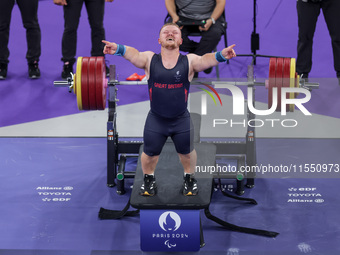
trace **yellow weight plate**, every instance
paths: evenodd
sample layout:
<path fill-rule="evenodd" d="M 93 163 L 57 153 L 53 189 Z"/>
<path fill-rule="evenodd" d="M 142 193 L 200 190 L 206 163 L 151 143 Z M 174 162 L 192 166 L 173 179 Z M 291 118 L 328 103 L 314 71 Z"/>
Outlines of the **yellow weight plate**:
<path fill-rule="evenodd" d="M 294 88 L 295 86 L 295 82 L 296 66 L 296 62 L 295 58 L 291 58 L 290 71 L 290 88 Z M 289 110 L 290 112 L 294 112 L 294 108 L 295 108 L 294 104 L 290 104 L 289 106 Z M 291 93 L 293 92 L 289 93 L 289 97 L 290 99 L 294 99 L 295 97 L 295 93 Z"/>
<path fill-rule="evenodd" d="M 76 74 L 76 93 L 78 109 L 81 110 L 83 110 L 82 103 L 81 84 L 81 80 L 82 62 L 82 57 L 78 57 L 77 59 Z"/>

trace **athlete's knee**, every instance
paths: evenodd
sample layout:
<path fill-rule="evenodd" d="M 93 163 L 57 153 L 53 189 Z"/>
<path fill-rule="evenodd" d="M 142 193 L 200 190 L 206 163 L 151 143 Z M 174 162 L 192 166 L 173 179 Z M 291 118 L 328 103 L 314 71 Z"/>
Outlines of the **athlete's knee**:
<path fill-rule="evenodd" d="M 191 153 L 184 154 L 178 153 L 179 157 L 183 159 L 190 159 L 191 155 Z"/>
<path fill-rule="evenodd" d="M 153 157 L 159 156 L 160 155 L 160 151 L 150 148 L 145 148 L 144 146 L 143 154 L 148 157 L 152 158 Z"/>
<path fill-rule="evenodd" d="M 194 148 L 192 147 L 188 148 L 186 149 L 188 150 L 182 151 L 177 151 L 177 152 L 180 157 L 185 159 L 186 158 L 190 159 L 192 157 L 196 155 L 196 152 Z"/>
<path fill-rule="evenodd" d="M 141 159 L 145 162 L 151 162 L 149 163 L 156 161 L 159 157 L 159 155 L 148 155 L 147 153 L 143 152 L 142 155 Z"/>

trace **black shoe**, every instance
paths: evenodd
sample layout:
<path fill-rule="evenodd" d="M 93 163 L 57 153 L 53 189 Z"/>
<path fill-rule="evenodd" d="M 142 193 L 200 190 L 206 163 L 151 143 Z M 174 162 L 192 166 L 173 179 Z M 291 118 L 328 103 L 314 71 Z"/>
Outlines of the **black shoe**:
<path fill-rule="evenodd" d="M 2 80 L 6 79 L 7 75 L 7 72 L 8 64 L 4 63 L 0 63 L 0 80 Z"/>
<path fill-rule="evenodd" d="M 308 78 L 309 77 L 309 73 L 298 73 L 299 76 L 300 74 L 300 78 Z"/>
<path fill-rule="evenodd" d="M 62 73 L 61 75 L 63 79 L 67 79 L 68 77 L 72 77 L 73 69 L 73 65 L 69 63 L 65 64 L 64 64 Z"/>
<path fill-rule="evenodd" d="M 32 63 L 30 63 L 28 64 L 29 70 L 28 69 L 29 78 L 33 79 L 37 79 L 40 78 L 40 71 L 39 66 L 37 61 L 36 61 Z"/>
<path fill-rule="evenodd" d="M 155 177 L 153 175 L 149 175 L 145 174 L 144 177 L 144 182 L 141 187 L 140 194 L 140 195 L 145 196 L 154 196 L 156 194 L 157 190 L 157 186 L 155 181 Z"/>
<path fill-rule="evenodd" d="M 300 75 L 300 79 L 302 79 L 306 82 L 308 82 L 309 81 L 308 76 L 309 78 L 309 74 L 307 73 L 300 73 L 302 74 L 298 74 Z"/>
<path fill-rule="evenodd" d="M 183 191 L 183 195 L 188 196 L 193 196 L 197 195 L 198 191 L 197 181 L 194 177 L 193 174 L 186 174 L 184 178 Z"/>
<path fill-rule="evenodd" d="M 212 68 L 212 67 L 205 70 L 204 69 L 204 73 L 209 74 L 212 72 Z"/>

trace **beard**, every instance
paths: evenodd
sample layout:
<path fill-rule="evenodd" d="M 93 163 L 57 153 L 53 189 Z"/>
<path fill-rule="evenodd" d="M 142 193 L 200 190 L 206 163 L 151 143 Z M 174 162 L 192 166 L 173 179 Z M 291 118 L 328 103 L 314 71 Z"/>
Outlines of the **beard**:
<path fill-rule="evenodd" d="M 177 48 L 177 45 L 173 44 L 171 45 L 165 45 L 164 47 L 169 50 L 172 50 Z"/>
<path fill-rule="evenodd" d="M 177 48 L 180 46 L 176 43 L 177 42 L 168 44 L 166 40 L 163 44 L 162 42 L 162 47 L 167 48 L 165 49 L 172 50 Z"/>

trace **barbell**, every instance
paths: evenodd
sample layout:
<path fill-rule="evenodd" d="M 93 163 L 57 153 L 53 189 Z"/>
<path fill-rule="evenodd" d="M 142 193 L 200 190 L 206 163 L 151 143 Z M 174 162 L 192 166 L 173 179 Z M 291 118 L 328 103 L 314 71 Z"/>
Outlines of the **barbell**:
<path fill-rule="evenodd" d="M 70 92 L 73 91 L 76 96 L 78 108 L 80 110 L 104 110 L 106 106 L 107 90 L 108 85 L 132 85 L 147 84 L 147 81 L 122 81 L 112 80 L 108 81 L 106 78 L 106 69 L 104 57 L 78 57 L 76 64 L 76 72 L 69 78 L 65 81 L 54 81 L 54 86 L 68 86 Z M 271 108 L 273 100 L 273 88 L 277 88 L 277 100 L 278 102 L 276 111 L 281 111 L 281 88 L 285 87 L 296 88 L 302 87 L 307 89 L 318 88 L 318 83 L 308 83 L 297 74 L 295 69 L 296 63 L 295 58 L 270 58 L 269 65 L 269 79 L 264 82 L 255 82 L 255 80 L 248 82 L 229 82 L 236 85 L 261 86 L 265 86 L 268 90 L 268 107 Z M 296 98 L 299 94 L 295 93 L 288 93 L 287 98 L 292 99 Z M 286 111 L 293 112 L 294 110 L 294 105 L 287 105 Z M 116 75 L 110 73 L 111 78 Z"/>

